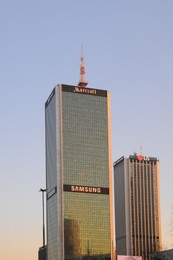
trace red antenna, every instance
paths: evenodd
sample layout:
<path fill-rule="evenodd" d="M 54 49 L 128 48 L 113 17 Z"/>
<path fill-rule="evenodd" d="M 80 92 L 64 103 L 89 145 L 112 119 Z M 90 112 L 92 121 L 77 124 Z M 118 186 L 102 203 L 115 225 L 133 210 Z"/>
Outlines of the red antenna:
<path fill-rule="evenodd" d="M 82 52 L 81 55 L 80 71 L 80 80 L 78 84 L 78 86 L 85 88 L 86 87 L 88 83 L 85 78 L 85 66 L 84 61 L 83 50 L 83 46 L 81 52 Z"/>

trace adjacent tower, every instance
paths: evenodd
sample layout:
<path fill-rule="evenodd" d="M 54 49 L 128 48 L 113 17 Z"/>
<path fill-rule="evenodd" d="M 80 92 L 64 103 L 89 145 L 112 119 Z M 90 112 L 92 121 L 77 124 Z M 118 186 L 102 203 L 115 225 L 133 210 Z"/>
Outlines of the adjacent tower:
<path fill-rule="evenodd" d="M 56 85 L 45 104 L 46 145 L 46 179 L 47 201 L 47 248 L 48 260 L 58 260 L 111 259 L 111 245 L 113 244 L 112 227 L 112 179 L 111 167 L 112 169 L 111 154 L 110 105 L 110 93 L 105 90 L 90 88 L 86 88 L 87 83 L 84 76 L 85 69 L 82 55 L 81 64 L 81 78 L 78 86 L 74 86 L 62 84 Z"/>
<path fill-rule="evenodd" d="M 142 256 L 144 260 L 148 260 L 150 253 L 161 250 L 161 234 L 160 211 L 160 196 L 159 173 L 159 161 L 153 157 L 145 157 L 141 155 L 130 155 L 129 158 L 122 157 L 114 163 L 114 176 L 115 198 L 116 241 L 117 255 L 125 255 Z"/>

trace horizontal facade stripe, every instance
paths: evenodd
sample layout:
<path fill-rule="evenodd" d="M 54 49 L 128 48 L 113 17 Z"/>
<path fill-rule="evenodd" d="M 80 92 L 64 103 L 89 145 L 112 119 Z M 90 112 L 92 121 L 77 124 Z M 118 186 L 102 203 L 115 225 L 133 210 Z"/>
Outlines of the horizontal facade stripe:
<path fill-rule="evenodd" d="M 100 194 L 110 195 L 109 194 L 109 188 L 101 187 L 84 186 L 78 185 L 68 185 L 64 184 L 64 191 L 67 192 L 71 192 L 75 193 L 73 192 L 85 193 Z"/>
<path fill-rule="evenodd" d="M 74 86 L 64 85 L 63 83 L 62 87 L 62 91 L 65 92 L 70 92 L 78 94 L 83 94 L 97 96 L 107 97 L 107 91 L 98 89 L 84 88 L 78 86 Z"/>

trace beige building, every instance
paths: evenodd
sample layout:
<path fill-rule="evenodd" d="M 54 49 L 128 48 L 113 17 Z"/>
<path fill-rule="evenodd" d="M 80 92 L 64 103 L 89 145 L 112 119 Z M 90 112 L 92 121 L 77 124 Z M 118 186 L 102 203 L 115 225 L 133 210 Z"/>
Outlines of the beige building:
<path fill-rule="evenodd" d="M 125 255 L 142 256 L 144 260 L 148 260 L 150 253 L 161 250 L 161 234 L 160 211 L 160 201 L 159 168 L 159 161 L 157 158 L 140 156 L 135 155 L 131 155 L 127 158 L 122 157 L 114 163 L 114 185 L 115 213 L 116 245 L 117 255 Z"/>

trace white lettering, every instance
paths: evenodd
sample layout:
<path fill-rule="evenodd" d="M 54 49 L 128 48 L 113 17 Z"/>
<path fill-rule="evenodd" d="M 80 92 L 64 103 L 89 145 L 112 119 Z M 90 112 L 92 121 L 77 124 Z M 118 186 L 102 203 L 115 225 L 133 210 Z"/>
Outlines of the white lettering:
<path fill-rule="evenodd" d="M 96 95 L 97 91 L 95 89 L 91 89 L 83 88 L 75 87 L 74 92 L 81 93 L 91 94 Z"/>
<path fill-rule="evenodd" d="M 101 193 L 101 188 L 97 188 L 97 192 L 100 193 Z"/>
<path fill-rule="evenodd" d="M 84 187 L 79 187 L 79 191 L 82 192 L 84 192 Z"/>
<path fill-rule="evenodd" d="M 95 187 L 81 186 L 75 185 L 77 186 L 72 185 L 71 187 L 71 191 L 74 192 L 80 192 L 89 193 L 87 192 L 92 193 L 101 193 L 101 188 L 99 187 Z"/>
<path fill-rule="evenodd" d="M 97 188 L 93 188 L 93 192 L 97 192 Z"/>
<path fill-rule="evenodd" d="M 75 186 L 75 191 L 78 191 L 78 186 Z"/>

